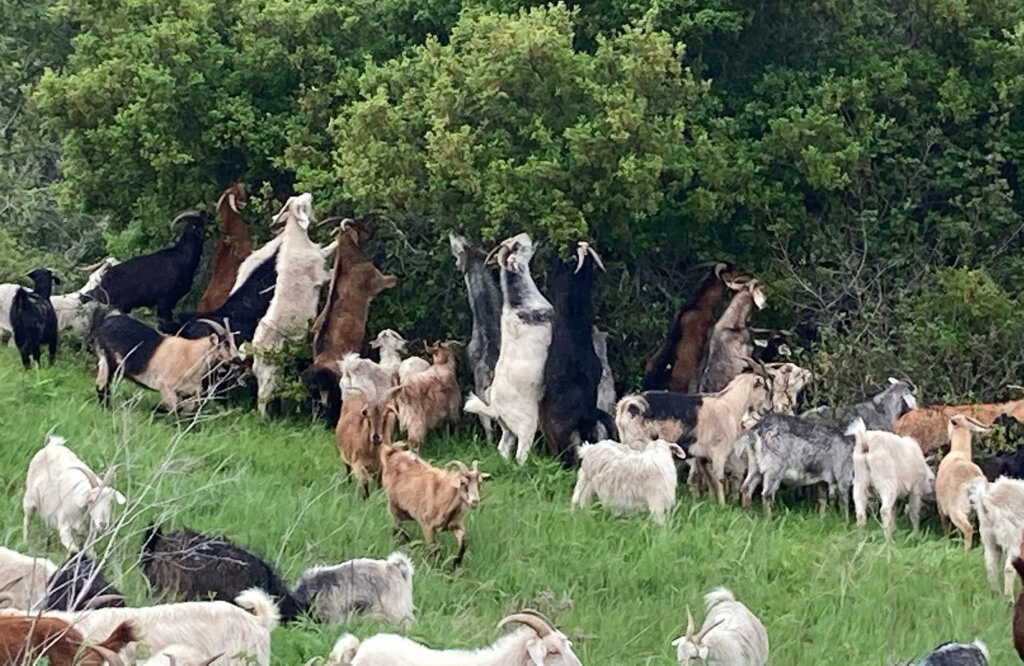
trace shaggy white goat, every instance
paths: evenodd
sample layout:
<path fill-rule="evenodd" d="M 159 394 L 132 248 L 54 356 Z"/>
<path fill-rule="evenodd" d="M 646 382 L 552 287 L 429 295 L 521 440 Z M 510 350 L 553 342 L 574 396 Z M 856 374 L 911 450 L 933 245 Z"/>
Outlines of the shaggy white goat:
<path fill-rule="evenodd" d="M 407 341 L 397 332 L 391 329 L 384 329 L 378 333 L 376 339 L 370 342 L 371 348 L 378 349 L 380 357 L 379 365 L 389 371 L 394 373 L 398 372 L 402 362 L 401 353 L 407 350 Z"/>
<path fill-rule="evenodd" d="M 991 484 L 982 476 L 974 480 L 969 489 L 970 500 L 978 515 L 979 533 L 984 547 L 986 569 L 989 581 L 993 588 L 997 588 L 999 562 L 1003 560 L 1004 580 L 1003 592 L 1009 600 L 1013 601 L 1014 581 L 1016 574 L 1011 561 L 1020 553 L 1022 540 L 1024 536 L 1024 481 L 1001 477 Z"/>
<path fill-rule="evenodd" d="M 80 543 L 86 541 L 91 532 L 93 536 L 104 532 L 109 527 L 113 502 L 124 505 L 126 498 L 110 485 L 113 477 L 114 467 L 108 468 L 102 480 L 65 445 L 65 438 L 50 436 L 45 444 L 33 457 L 29 464 L 23 501 L 23 538 L 27 541 L 29 517 L 36 510 L 45 524 L 58 530 L 61 543 L 70 552 L 78 552 Z"/>
<path fill-rule="evenodd" d="M 12 608 L 27 610 L 35 610 L 43 606 L 46 601 L 48 580 L 59 568 L 48 559 L 31 557 L 0 546 L 0 592 Z"/>
<path fill-rule="evenodd" d="M 858 527 L 863 530 L 865 524 L 869 490 L 874 490 L 880 500 L 880 512 L 887 541 L 891 541 L 894 528 L 893 510 L 897 500 L 906 498 L 908 510 L 914 533 L 919 530 L 922 498 L 933 493 L 935 477 L 925 460 L 918 442 L 912 438 L 894 434 L 887 431 L 867 430 L 863 419 L 857 417 L 846 430 L 846 436 L 854 436 L 856 442 L 853 453 L 853 496 Z"/>
<path fill-rule="evenodd" d="M 47 612 L 42 615 L 63 620 L 72 625 L 91 641 L 102 641 L 116 627 L 124 621 L 132 622 L 141 640 L 123 651 L 128 663 L 133 663 L 136 647 L 145 645 L 153 655 L 167 649 L 181 650 L 190 647 L 192 658 L 200 655 L 203 659 L 224 655 L 224 666 L 270 666 L 270 636 L 279 619 L 277 606 L 271 598 L 261 590 L 254 588 L 245 591 L 236 598 L 234 604 L 223 601 L 186 602 L 135 608 L 106 608 L 74 612 Z M 24 611 L 0 610 L 3 615 L 22 615 Z"/>
<path fill-rule="evenodd" d="M 324 267 L 323 249 L 308 238 L 307 230 L 313 217 L 311 193 L 290 198 L 275 218 L 275 222 L 283 221 L 285 226 L 276 260 L 277 276 L 274 295 L 266 313 L 258 323 L 253 339 L 253 348 L 258 351 L 276 349 L 286 341 L 304 338 L 308 332 L 310 322 L 316 317 L 321 286 L 330 277 Z M 256 353 L 252 369 L 258 384 L 258 410 L 265 417 L 268 403 L 276 389 L 280 369 L 261 354 Z"/>
<path fill-rule="evenodd" d="M 667 511 L 674 505 L 676 499 L 677 473 L 673 458 L 685 459 L 685 452 L 676 444 L 660 439 L 648 444 L 645 450 L 638 451 L 617 442 L 605 440 L 595 444 L 584 444 L 578 451 L 581 463 L 572 500 L 572 508 L 586 507 L 595 493 L 602 503 L 617 513 L 624 514 L 646 508 L 657 522 L 664 523 Z"/>
<path fill-rule="evenodd" d="M 498 625 L 498 630 L 515 621 L 526 626 L 503 637 L 488 647 L 476 650 L 434 650 L 404 637 L 392 634 L 378 634 L 362 642 L 350 634 L 342 635 L 332 651 L 328 664 L 340 666 L 583 666 L 572 650 L 572 644 L 565 635 L 553 627 L 549 621 L 533 611 L 525 611 L 505 617 Z"/>
<path fill-rule="evenodd" d="M 58 330 L 72 330 L 83 335 L 87 334 L 91 323 L 91 315 L 98 305 L 95 301 L 82 301 L 82 295 L 98 288 L 105 273 L 120 262 L 112 257 L 108 257 L 96 264 L 81 270 L 92 270 L 84 286 L 72 293 L 51 296 L 50 300 L 58 320 Z"/>
<path fill-rule="evenodd" d="M 686 666 L 694 659 L 702 660 L 709 666 L 765 666 L 769 656 L 769 643 L 767 633 L 761 621 L 743 604 L 737 601 L 731 591 L 719 586 L 704 596 L 707 612 L 702 628 L 695 636 L 693 616 L 687 610 L 688 622 L 686 634 L 671 643 L 677 648 L 677 659 L 680 664 Z"/>
<path fill-rule="evenodd" d="M 392 554 L 385 560 L 359 558 L 335 566 L 313 567 L 304 572 L 293 590 L 293 595 L 300 605 L 310 608 L 312 615 L 317 621 L 331 623 L 346 623 L 357 613 L 365 613 L 373 617 L 380 617 L 394 623 L 404 620 L 413 620 L 413 582 L 414 568 L 410 560 L 404 554 L 397 552 Z"/>
<path fill-rule="evenodd" d="M 343 397 L 350 391 L 361 391 L 367 400 L 372 402 L 382 400 L 397 381 L 397 374 L 382 365 L 361 357 L 358 353 L 348 353 L 338 362 L 339 372 L 339 384 Z"/>
<path fill-rule="evenodd" d="M 465 404 L 465 411 L 497 420 L 502 429 L 499 451 L 506 460 L 510 458 L 513 443 L 517 444 L 516 461 L 521 464 L 525 462 L 533 445 L 539 421 L 539 404 L 544 392 L 544 370 L 552 337 L 553 307 L 537 288 L 530 273 L 529 263 L 535 249 L 529 236 L 523 233 L 505 240 L 497 249 L 497 260 L 500 267 L 503 304 L 501 319 L 501 346 L 489 392 L 486 400 L 471 393 Z"/>
<path fill-rule="evenodd" d="M 592 334 L 595 351 L 602 365 L 602 373 L 598 387 L 597 408 L 609 414 L 614 414 L 616 405 L 616 394 L 613 375 L 608 361 L 607 350 L 607 340 L 609 335 L 608 331 L 602 331 L 595 326 Z"/>

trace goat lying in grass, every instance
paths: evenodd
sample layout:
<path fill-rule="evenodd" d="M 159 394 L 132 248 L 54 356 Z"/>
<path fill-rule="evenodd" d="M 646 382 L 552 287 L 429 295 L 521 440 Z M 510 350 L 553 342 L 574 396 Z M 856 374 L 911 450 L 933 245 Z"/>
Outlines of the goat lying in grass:
<path fill-rule="evenodd" d="M 385 560 L 359 558 L 335 566 L 313 567 L 304 573 L 294 588 L 292 593 L 300 605 L 309 609 L 312 616 L 316 621 L 334 623 L 347 623 L 355 614 L 366 614 L 372 617 L 381 617 L 391 622 L 413 619 L 413 580 L 414 568 L 410 560 L 403 554 L 397 552 L 392 554 Z"/>

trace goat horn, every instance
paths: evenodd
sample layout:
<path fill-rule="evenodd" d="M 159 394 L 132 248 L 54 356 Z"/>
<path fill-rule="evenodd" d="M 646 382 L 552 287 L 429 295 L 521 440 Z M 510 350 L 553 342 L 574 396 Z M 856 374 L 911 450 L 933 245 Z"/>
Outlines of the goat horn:
<path fill-rule="evenodd" d="M 484 260 L 484 265 L 490 264 L 492 259 L 496 253 L 498 253 L 504 246 L 503 242 L 497 246 L 489 252 L 486 256 Z"/>
<path fill-rule="evenodd" d="M 211 319 L 205 318 L 200 318 L 195 321 L 205 323 L 211 327 L 218 336 L 225 337 L 227 336 L 227 331 L 222 325 L 215 321 Z"/>
<path fill-rule="evenodd" d="M 94 264 L 83 266 L 81 265 L 76 267 L 76 270 L 86 273 L 90 273 L 98 269 L 106 263 L 107 259 L 106 258 Z"/>
<path fill-rule="evenodd" d="M 108 649 L 98 645 L 95 645 L 90 648 L 100 655 L 104 660 L 106 662 L 112 666 L 124 666 L 124 662 L 118 654 Z"/>
<path fill-rule="evenodd" d="M 199 211 L 192 209 L 179 213 L 176 217 L 174 217 L 171 223 L 172 228 L 179 223 L 182 219 L 199 215 Z"/>
<path fill-rule="evenodd" d="M 209 666 L 218 659 L 222 657 L 226 653 L 222 652 L 203 662 L 198 666 Z"/>
<path fill-rule="evenodd" d="M 592 246 L 587 249 L 597 265 L 603 272 L 607 272 L 607 271 L 600 256 Z"/>
<path fill-rule="evenodd" d="M 96 488 L 102 483 L 97 475 L 91 470 L 87 468 L 80 466 L 73 466 L 71 469 L 77 470 L 81 472 L 85 475 L 89 482 L 91 487 Z"/>
<path fill-rule="evenodd" d="M 104 476 L 99 483 L 103 486 L 109 486 L 113 480 L 116 473 L 117 465 L 111 465 L 105 472 Z"/>
<path fill-rule="evenodd" d="M 447 463 L 445 467 L 448 468 L 456 467 L 460 472 L 465 473 L 469 473 L 469 469 L 462 461 L 455 460 Z"/>
<path fill-rule="evenodd" d="M 14 596 L 9 593 L 0 593 L 0 608 L 3 608 L 9 605 L 13 607 L 14 601 Z"/>
<path fill-rule="evenodd" d="M 339 226 L 340 230 L 345 231 L 347 227 L 346 222 L 351 222 L 350 218 L 342 216 L 331 216 L 318 221 L 317 221 L 315 226 L 319 227 L 335 221 L 340 221 L 341 223 Z"/>
<path fill-rule="evenodd" d="M 695 629 L 695 626 L 693 617 L 689 607 L 687 607 L 687 628 L 685 633 L 685 637 L 690 640 L 693 636 L 693 633 Z"/>
<path fill-rule="evenodd" d="M 83 606 L 83 610 L 88 610 L 100 608 L 100 605 L 115 601 L 124 601 L 124 597 L 119 594 L 106 594 L 102 595 L 98 595 L 86 601 Z"/>
<path fill-rule="evenodd" d="M 231 210 L 237 214 L 240 214 L 239 208 L 238 208 L 234 192 L 231 192 L 228 196 L 228 203 Z"/>
<path fill-rule="evenodd" d="M 551 634 L 554 630 L 549 621 L 545 618 L 535 611 L 525 610 L 524 611 L 510 615 L 501 620 L 497 626 L 499 630 L 511 623 L 516 622 L 523 624 L 531 628 L 537 633 L 539 638 L 544 638 Z"/>
<path fill-rule="evenodd" d="M 579 272 L 581 270 L 585 260 L 585 257 L 589 250 L 589 244 L 583 241 L 579 241 L 577 247 L 577 265 L 574 274 Z"/>
<path fill-rule="evenodd" d="M 694 643 L 700 643 L 707 633 L 708 633 L 726 620 L 723 618 L 706 628 L 701 630 L 699 634 L 694 638 Z"/>

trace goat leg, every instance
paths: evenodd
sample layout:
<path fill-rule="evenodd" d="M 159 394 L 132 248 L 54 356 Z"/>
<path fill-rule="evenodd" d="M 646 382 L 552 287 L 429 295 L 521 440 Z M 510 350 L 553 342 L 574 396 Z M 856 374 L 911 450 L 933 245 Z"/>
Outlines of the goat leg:
<path fill-rule="evenodd" d="M 468 543 L 464 528 L 460 527 L 452 530 L 458 544 L 458 551 L 453 561 L 452 568 L 453 570 L 457 568 L 461 565 Z"/>

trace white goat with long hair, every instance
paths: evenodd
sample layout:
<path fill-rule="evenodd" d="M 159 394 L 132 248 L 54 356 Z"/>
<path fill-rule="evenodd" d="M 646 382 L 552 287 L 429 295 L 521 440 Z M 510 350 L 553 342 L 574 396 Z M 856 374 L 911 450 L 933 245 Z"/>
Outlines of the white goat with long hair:
<path fill-rule="evenodd" d="M 530 273 L 529 262 L 535 250 L 529 235 L 523 233 L 505 240 L 495 251 L 500 268 L 503 303 L 501 319 L 501 347 L 492 382 L 486 400 L 471 393 L 465 404 L 465 411 L 497 420 L 502 429 L 499 451 L 506 460 L 510 458 L 513 443 L 517 443 L 516 461 L 521 464 L 526 462 L 533 444 L 539 422 L 539 404 L 544 392 L 544 370 L 552 337 L 553 307 L 537 288 Z"/>
<path fill-rule="evenodd" d="M 574 509 L 587 506 L 595 493 L 605 506 L 622 515 L 641 509 L 647 509 L 658 523 L 665 523 L 666 513 L 675 503 L 678 478 L 673 458 L 685 459 L 686 453 L 676 444 L 660 439 L 648 444 L 645 450 L 639 451 L 610 440 L 605 440 L 595 444 L 585 444 L 577 450 L 581 463 L 571 503 Z"/>
<path fill-rule="evenodd" d="M 35 610 L 44 606 L 47 596 L 47 586 L 49 579 L 57 572 L 58 567 L 48 559 L 28 556 L 0 546 L 0 594 L 11 607 L 26 610 Z"/>
<path fill-rule="evenodd" d="M 310 609 L 311 616 L 319 622 L 346 623 L 356 614 L 365 614 L 373 618 L 382 618 L 391 622 L 410 621 L 414 620 L 413 591 L 414 566 L 408 557 L 398 551 L 384 559 L 358 558 L 338 565 L 313 567 L 304 572 L 291 592 L 299 604 Z"/>
<path fill-rule="evenodd" d="M 677 661 L 684 666 L 688 666 L 693 659 L 700 659 L 709 666 L 765 666 L 769 656 L 769 644 L 767 632 L 759 619 L 726 588 L 720 587 L 712 590 L 704 597 L 707 613 L 701 631 L 695 635 L 693 617 L 687 609 L 688 623 L 686 634 L 671 643 L 677 648 Z"/>
<path fill-rule="evenodd" d="M 1004 578 L 1003 593 L 1012 603 L 1016 573 L 1012 561 L 1021 551 L 1021 544 L 1024 539 L 1024 481 L 1001 477 L 991 484 L 983 477 L 974 479 L 969 488 L 969 498 L 978 516 L 979 532 L 985 552 L 986 571 L 991 585 L 997 589 L 998 570 L 1001 559 L 1003 563 Z"/>

